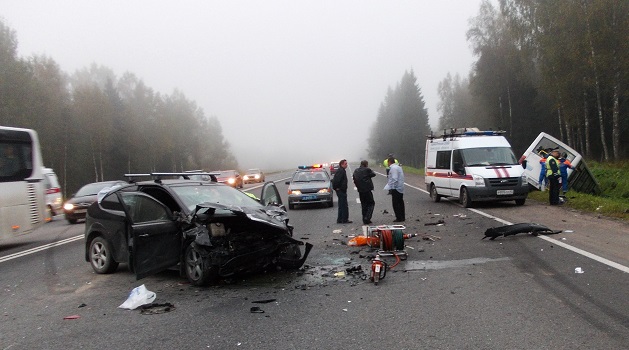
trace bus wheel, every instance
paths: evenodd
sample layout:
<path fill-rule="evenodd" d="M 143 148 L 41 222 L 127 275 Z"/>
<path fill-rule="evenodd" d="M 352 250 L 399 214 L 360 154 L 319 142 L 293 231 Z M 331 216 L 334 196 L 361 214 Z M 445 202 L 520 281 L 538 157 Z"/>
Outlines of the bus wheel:
<path fill-rule="evenodd" d="M 460 202 L 463 206 L 463 207 L 467 208 L 471 207 L 472 203 L 469 193 L 466 187 L 464 187 L 461 189 L 460 198 Z"/>

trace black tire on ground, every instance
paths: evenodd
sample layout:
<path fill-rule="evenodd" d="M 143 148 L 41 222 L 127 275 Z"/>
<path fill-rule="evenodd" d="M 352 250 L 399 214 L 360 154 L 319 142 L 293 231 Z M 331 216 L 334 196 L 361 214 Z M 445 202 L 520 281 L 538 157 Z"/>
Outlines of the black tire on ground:
<path fill-rule="evenodd" d="M 333 207 L 334 205 L 334 201 L 332 200 L 330 200 L 327 205 L 329 206 L 327 207 Z"/>
<path fill-rule="evenodd" d="M 193 243 L 186 247 L 184 259 L 185 266 L 184 266 L 186 277 L 192 285 L 199 286 L 206 286 L 217 281 L 218 279 L 218 267 L 211 265 L 211 262 L 209 258 L 204 258 L 201 254 L 196 245 Z"/>
<path fill-rule="evenodd" d="M 516 199 L 515 201 L 516 205 L 520 206 L 525 204 L 526 198 L 522 199 Z"/>
<path fill-rule="evenodd" d="M 295 205 L 290 203 L 289 204 L 289 209 L 292 210 L 295 208 Z"/>
<path fill-rule="evenodd" d="M 464 206 L 462 207 L 468 208 L 472 206 L 472 201 L 469 195 L 469 193 L 466 187 L 464 187 L 461 189 L 460 198 L 460 203 Z"/>
<path fill-rule="evenodd" d="M 98 274 L 107 274 L 115 272 L 118 267 L 119 263 L 114 260 L 111 245 L 104 237 L 96 237 L 91 242 L 89 248 L 89 261 L 94 271 Z"/>
<path fill-rule="evenodd" d="M 71 224 L 75 224 L 77 223 L 77 219 L 67 219 L 67 221 Z"/>
<path fill-rule="evenodd" d="M 441 198 L 441 195 L 438 194 L 436 188 L 437 187 L 433 184 L 431 184 L 430 189 L 430 196 L 434 202 L 440 202 Z"/>

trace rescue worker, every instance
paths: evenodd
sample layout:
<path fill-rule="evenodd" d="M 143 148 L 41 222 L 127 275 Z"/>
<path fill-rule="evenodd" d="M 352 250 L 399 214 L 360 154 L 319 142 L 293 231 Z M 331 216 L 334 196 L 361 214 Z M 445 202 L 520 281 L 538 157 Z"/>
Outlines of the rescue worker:
<path fill-rule="evenodd" d="M 559 160 L 560 156 L 560 153 L 558 149 L 553 149 L 548 157 L 546 161 L 546 167 L 547 171 L 546 176 L 549 183 L 549 199 L 550 205 L 557 205 L 564 204 L 560 202 L 559 194 L 560 188 L 559 179 L 561 178 L 559 166 L 560 164 Z"/>
<path fill-rule="evenodd" d="M 568 153 L 564 152 L 559 160 L 560 162 L 560 171 L 562 183 L 562 191 L 564 195 L 565 195 L 568 190 L 568 174 L 567 170 L 570 169 L 574 169 L 569 159 L 567 159 L 567 154 Z"/>
<path fill-rule="evenodd" d="M 389 175 L 390 169 L 390 165 L 393 164 L 390 160 L 392 157 L 394 160 L 395 165 L 396 164 L 399 164 L 397 160 L 398 159 L 395 159 L 393 154 L 391 152 L 386 159 L 383 162 L 384 168 L 385 166 L 387 176 Z"/>
<path fill-rule="evenodd" d="M 539 176 L 538 182 L 540 191 L 544 191 L 545 187 L 544 186 L 548 187 L 547 170 L 546 164 L 547 160 L 547 152 L 544 150 L 540 150 L 538 153 L 541 157 L 540 161 L 541 169 Z"/>

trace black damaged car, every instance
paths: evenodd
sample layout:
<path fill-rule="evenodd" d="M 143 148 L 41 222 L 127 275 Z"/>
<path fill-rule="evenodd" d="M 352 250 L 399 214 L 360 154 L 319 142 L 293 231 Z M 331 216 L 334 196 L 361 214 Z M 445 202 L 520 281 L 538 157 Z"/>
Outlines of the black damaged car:
<path fill-rule="evenodd" d="M 306 243 L 303 255 L 300 247 L 304 242 L 292 238 L 293 227 L 288 223 L 288 218 L 277 189 L 272 182 L 264 184 L 259 201 L 228 185 L 206 181 L 183 179 L 162 179 L 165 175 L 176 176 L 181 174 L 162 173 L 152 174 L 155 180 L 131 183 L 107 193 L 88 209 L 85 228 L 85 258 L 97 274 L 113 273 L 120 263 L 126 263 L 139 279 L 178 265 L 181 276 L 185 275 L 192 285 L 202 286 L 215 282 L 222 277 L 265 270 L 270 268 L 297 269 L 303 265 L 313 245 Z"/>

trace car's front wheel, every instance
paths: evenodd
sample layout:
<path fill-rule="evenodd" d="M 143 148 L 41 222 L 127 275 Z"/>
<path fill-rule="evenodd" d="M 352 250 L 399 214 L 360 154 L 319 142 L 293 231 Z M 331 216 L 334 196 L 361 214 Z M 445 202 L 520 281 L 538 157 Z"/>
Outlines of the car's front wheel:
<path fill-rule="evenodd" d="M 113 251 L 110 244 L 107 240 L 102 237 L 97 237 L 92 240 L 89 249 L 89 259 L 92 267 L 94 271 L 98 274 L 106 274 L 113 273 L 118 267 L 119 263 L 113 260 Z"/>
<path fill-rule="evenodd" d="M 472 201 L 470 197 L 469 192 L 466 187 L 463 187 L 461 190 L 460 199 L 460 203 L 464 206 L 462 207 L 468 208 L 472 206 Z"/>
<path fill-rule="evenodd" d="M 210 259 L 202 256 L 202 253 L 196 244 L 193 243 L 188 245 L 185 252 L 185 270 L 186 276 L 192 285 L 199 286 L 205 286 L 218 280 L 218 267 L 212 265 Z"/>

